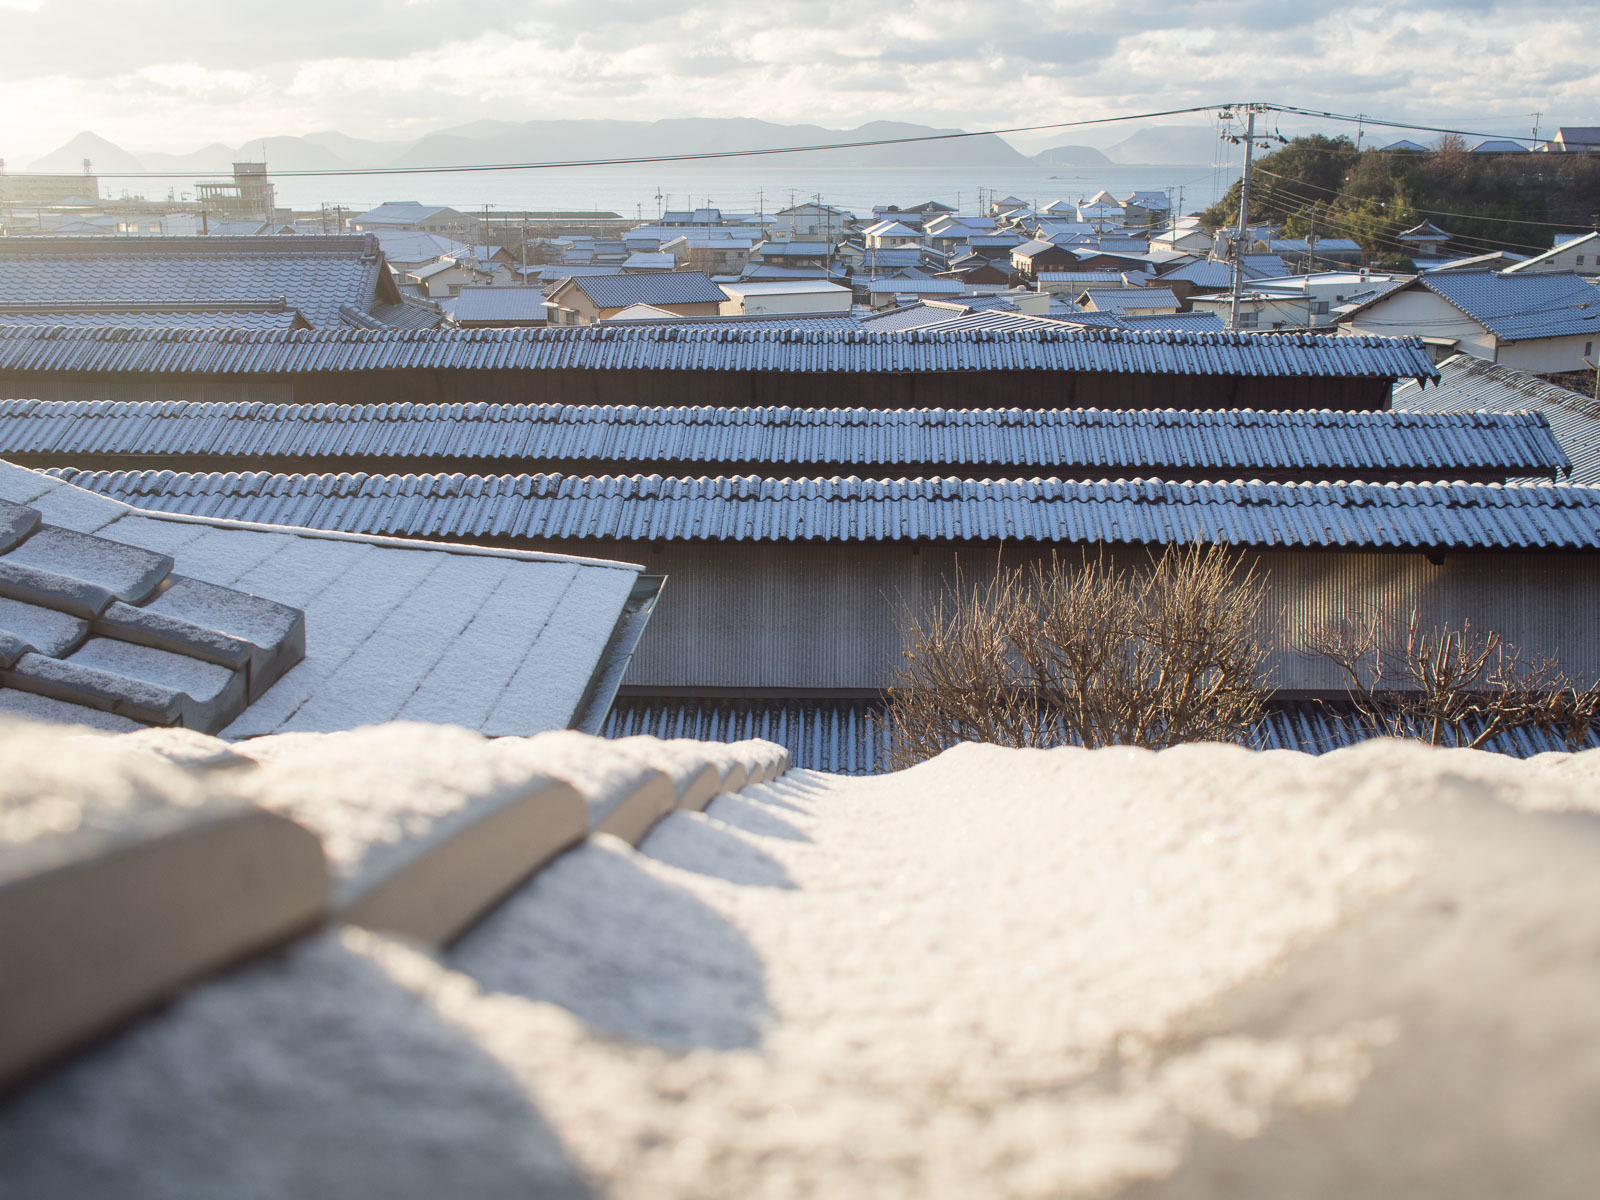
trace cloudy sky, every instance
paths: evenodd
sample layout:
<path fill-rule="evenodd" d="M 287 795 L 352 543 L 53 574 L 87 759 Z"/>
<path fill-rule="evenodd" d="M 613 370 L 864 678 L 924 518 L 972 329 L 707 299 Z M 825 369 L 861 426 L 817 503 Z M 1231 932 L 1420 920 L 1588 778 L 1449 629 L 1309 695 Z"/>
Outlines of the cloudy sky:
<path fill-rule="evenodd" d="M 1545 124 L 1600 124 L 1600 41 L 1590 0 L 1293 3 L 1286 0 L 1124 0 L 1103 10 L 1046 0 L 900 0 L 887 6 L 828 0 L 719 0 L 691 5 L 652 0 L 371 0 L 354 4 L 304 0 L 185 7 L 109 0 L 0 0 L 0 42 L 8 50 L 0 92 L 0 156 L 20 165 L 88 128 L 131 150 L 184 152 L 210 142 L 336 129 L 361 137 L 402 139 L 480 118 L 746 116 L 847 128 L 879 117 L 976 129 L 1256 99 L 1502 132 L 1524 132 L 1539 109 Z M 1067 140 L 1107 145 L 1123 134 L 1014 137 L 1025 152 Z"/>

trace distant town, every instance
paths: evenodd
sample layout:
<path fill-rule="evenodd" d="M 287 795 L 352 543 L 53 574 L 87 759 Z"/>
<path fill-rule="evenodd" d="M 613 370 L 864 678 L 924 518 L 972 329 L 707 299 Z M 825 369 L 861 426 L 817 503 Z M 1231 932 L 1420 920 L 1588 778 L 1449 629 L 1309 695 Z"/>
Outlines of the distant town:
<path fill-rule="evenodd" d="M 1165 331 L 1315 331 L 1421 335 L 1439 359 L 1462 350 L 1542 374 L 1582 373 L 1593 358 L 1593 339 L 1550 320 L 1547 336 L 1496 339 L 1508 312 L 1543 313 L 1567 293 L 1587 301 L 1600 274 L 1600 234 L 1580 229 L 1549 232 L 1545 248 L 1519 241 L 1520 252 L 1454 233 L 1443 214 L 1364 240 L 1344 235 L 1334 219 L 1290 237 L 1293 221 L 1252 218 L 1242 225 L 1181 211 L 1181 188 L 1032 199 L 980 193 L 970 212 L 936 200 L 885 201 L 862 213 L 829 204 L 824 196 L 753 212 L 658 207 L 652 220 L 612 212 L 471 210 L 407 199 L 355 213 L 334 205 L 304 212 L 279 207 L 266 162 L 237 162 L 228 178 L 199 181 L 183 201 L 104 199 L 89 159 L 81 175 L 0 173 L 0 221 L 10 238 L 242 238 L 356 235 L 370 238 L 394 287 L 402 327 L 507 328 L 663 321 L 800 320 L 875 330 L 1072 327 Z M 1600 129 L 1564 127 L 1536 147 L 1500 139 L 1452 149 L 1403 139 L 1368 150 L 1393 159 L 1425 159 L 1453 150 L 1478 158 L 1585 157 L 1600 147 Z M 13 325 L 50 318 L 49 311 L 29 312 L 26 296 L 3 296 L 0 321 Z M 316 326 L 306 311 L 285 309 L 274 321 L 293 327 Z M 124 300 L 153 304 L 178 298 L 132 292 Z M 257 305 L 270 297 L 230 296 Z"/>

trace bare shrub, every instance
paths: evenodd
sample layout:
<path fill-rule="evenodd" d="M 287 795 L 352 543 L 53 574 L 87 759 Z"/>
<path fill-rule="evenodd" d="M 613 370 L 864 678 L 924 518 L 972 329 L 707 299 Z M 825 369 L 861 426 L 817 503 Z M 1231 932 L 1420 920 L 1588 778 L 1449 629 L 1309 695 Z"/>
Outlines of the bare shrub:
<path fill-rule="evenodd" d="M 1135 745 L 1156 748 L 1192 741 L 1243 739 L 1260 718 L 1267 692 L 1260 626 L 1265 584 L 1222 547 L 1169 549 L 1153 565 L 1118 569 L 1102 556 L 1068 567 L 1056 556 L 1028 567 L 1000 568 L 990 582 L 966 589 L 959 578 L 920 615 L 903 608 L 898 624 L 903 657 L 887 695 L 892 763 L 897 769 L 923 760 L 962 740 L 1016 747 Z"/>
<path fill-rule="evenodd" d="M 1600 686 L 1582 686 L 1553 656 L 1531 657 L 1493 631 L 1479 632 L 1465 620 L 1457 627 L 1424 628 L 1415 609 L 1408 620 L 1396 621 L 1377 613 L 1331 621 L 1311 631 L 1304 649 L 1334 664 L 1344 678 L 1347 696 L 1356 717 L 1374 733 L 1479 749 L 1498 736 L 1520 730 L 1536 730 L 1561 737 L 1570 749 L 1586 742 L 1600 709 Z"/>

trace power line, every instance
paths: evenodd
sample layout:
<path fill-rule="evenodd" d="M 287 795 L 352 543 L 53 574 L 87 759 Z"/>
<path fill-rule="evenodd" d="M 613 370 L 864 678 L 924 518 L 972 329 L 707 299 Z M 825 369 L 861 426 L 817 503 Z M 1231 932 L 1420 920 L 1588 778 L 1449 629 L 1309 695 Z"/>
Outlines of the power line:
<path fill-rule="evenodd" d="M 446 166 L 356 168 L 274 171 L 273 178 L 311 178 L 522 171 L 703 161 L 769 156 L 833 150 L 868 148 L 1074 128 L 1208 112 L 1217 105 L 1205 105 L 1168 110 L 1027 126 L 848 142 L 827 143 L 799 146 L 619 158 Z M 187 172 L 107 172 L 107 178 L 131 179 L 189 177 Z M 76 173 L 46 173 L 31 173 L 48 178 L 80 178 Z"/>
<path fill-rule="evenodd" d="M 1432 216 L 1453 217 L 1461 219 L 1532 225 L 1555 228 L 1569 228 L 1570 224 L 1547 222 L 1517 221 L 1454 211 L 1434 210 L 1410 206 L 1413 212 Z M 1271 171 L 1265 167 L 1256 167 L 1257 171 L 1282 182 L 1290 188 L 1306 188 L 1338 198 L 1344 198 L 1340 191 L 1305 181 L 1291 179 Z M 1550 248 L 1505 240 L 1496 245 L 1483 238 L 1452 234 L 1452 240 L 1485 244 L 1497 249 L 1506 246 L 1534 250 L 1540 254 Z M 1282 196 L 1268 193 L 1273 199 L 1281 201 Z"/>
<path fill-rule="evenodd" d="M 1367 114 L 1345 114 L 1328 111 L 1307 109 L 1288 105 L 1268 104 L 1264 106 L 1275 111 L 1354 124 L 1374 125 L 1382 127 L 1427 132 L 1519 142 L 1528 142 L 1534 140 L 1527 137 L 1395 121 L 1380 119 Z"/>

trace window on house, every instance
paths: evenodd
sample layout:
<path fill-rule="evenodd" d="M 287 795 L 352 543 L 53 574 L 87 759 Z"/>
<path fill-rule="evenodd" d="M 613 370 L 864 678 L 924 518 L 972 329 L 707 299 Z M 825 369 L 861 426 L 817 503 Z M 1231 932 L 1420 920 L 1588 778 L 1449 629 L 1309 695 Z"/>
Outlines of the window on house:
<path fill-rule="evenodd" d="M 1259 322 L 1259 313 L 1255 312 L 1241 312 L 1239 316 L 1239 324 L 1240 328 L 1251 327 L 1257 326 Z"/>
<path fill-rule="evenodd" d="M 1585 265 L 1585 256 L 1581 254 L 1576 256 L 1576 265 L 1581 266 Z"/>
<path fill-rule="evenodd" d="M 1329 302 L 1325 301 L 1313 301 L 1311 307 L 1312 315 L 1325 315 L 1329 313 L 1330 309 Z"/>

